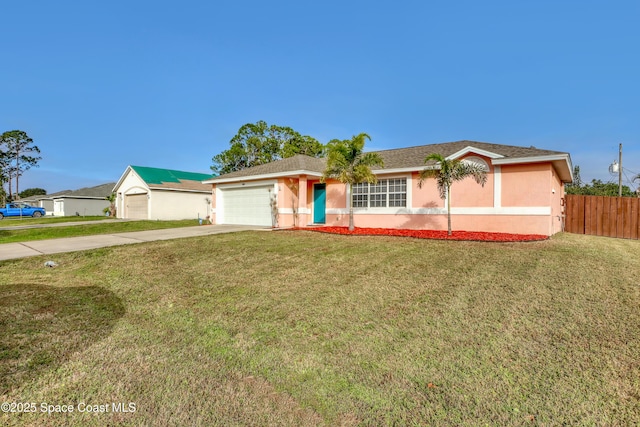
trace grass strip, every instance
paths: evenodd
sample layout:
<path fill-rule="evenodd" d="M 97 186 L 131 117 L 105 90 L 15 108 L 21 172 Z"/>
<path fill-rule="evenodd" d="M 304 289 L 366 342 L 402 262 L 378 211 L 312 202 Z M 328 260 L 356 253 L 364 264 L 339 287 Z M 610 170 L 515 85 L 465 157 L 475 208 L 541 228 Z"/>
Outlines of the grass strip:
<path fill-rule="evenodd" d="M 185 227 L 198 225 L 197 220 L 157 221 L 121 221 L 95 223 L 87 222 L 86 224 L 65 226 L 22 229 L 0 229 L 0 244 L 5 243 L 20 242 L 49 239 L 114 233 Z"/>

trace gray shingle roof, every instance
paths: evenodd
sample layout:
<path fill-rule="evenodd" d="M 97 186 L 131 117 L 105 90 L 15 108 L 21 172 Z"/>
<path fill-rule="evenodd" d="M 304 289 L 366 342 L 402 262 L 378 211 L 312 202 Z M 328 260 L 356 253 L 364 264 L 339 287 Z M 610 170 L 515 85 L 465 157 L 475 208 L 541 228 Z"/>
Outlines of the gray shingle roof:
<path fill-rule="evenodd" d="M 465 140 L 451 142 L 377 151 L 384 161 L 384 169 L 421 168 L 425 166 L 424 159 L 430 154 L 437 153 L 447 157 L 468 147 L 472 147 L 500 155 L 504 158 L 529 158 L 553 155 L 565 155 L 565 152 L 540 149 L 533 147 L 522 147 Z M 304 155 L 297 155 L 292 157 L 222 175 L 211 180 L 212 183 L 219 179 L 231 179 L 273 174 L 284 174 L 297 171 L 307 171 L 323 174 L 326 164 L 326 158 L 315 158 Z"/>
<path fill-rule="evenodd" d="M 54 196 L 57 196 L 69 193 L 73 191 L 74 190 L 66 189 L 68 190 L 64 190 L 49 194 L 47 196 L 43 196 L 43 197 L 48 198 L 50 198 Z"/>
<path fill-rule="evenodd" d="M 107 197 L 112 194 L 112 192 L 115 182 L 100 185 L 93 187 L 87 187 L 72 191 L 65 192 L 51 197 L 56 198 L 71 197 L 94 198 L 103 198 Z"/>
<path fill-rule="evenodd" d="M 24 202 L 36 202 L 43 199 L 52 199 L 69 197 L 88 198 L 98 198 L 102 199 L 111 195 L 113 187 L 116 183 L 109 183 L 91 187 L 86 187 L 75 190 L 65 190 L 45 195 L 34 196 L 20 200 Z"/>
<path fill-rule="evenodd" d="M 211 180 L 214 181 L 219 178 L 237 178 L 261 175 L 276 174 L 298 171 L 307 171 L 322 174 L 326 166 L 326 158 L 316 158 L 301 154 L 287 158 L 241 170 L 222 175 Z"/>
<path fill-rule="evenodd" d="M 562 152 L 556 151 L 538 149 L 534 147 L 524 147 L 496 144 L 465 140 L 460 141 L 427 145 L 396 149 L 377 151 L 383 159 L 384 163 L 384 169 L 389 169 L 419 167 L 425 166 L 424 159 L 431 154 L 437 153 L 447 157 L 470 146 L 476 148 L 503 156 L 506 158 L 518 158 L 537 157 L 550 155 L 567 154 Z"/>
<path fill-rule="evenodd" d="M 36 202 L 40 200 L 46 199 L 50 199 L 56 196 L 68 193 L 69 193 L 73 190 L 62 190 L 64 191 L 59 191 L 57 192 L 44 195 L 36 195 L 21 199 L 19 200 L 22 202 Z"/>

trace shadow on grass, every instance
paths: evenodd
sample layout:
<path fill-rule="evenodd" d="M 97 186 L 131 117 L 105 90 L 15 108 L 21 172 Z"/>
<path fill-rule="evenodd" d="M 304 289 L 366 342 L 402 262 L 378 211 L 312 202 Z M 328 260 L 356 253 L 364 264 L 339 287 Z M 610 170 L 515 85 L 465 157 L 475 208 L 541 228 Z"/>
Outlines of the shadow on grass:
<path fill-rule="evenodd" d="M 61 288 L 26 283 L 0 286 L 0 395 L 7 393 L 11 388 L 19 386 L 22 382 L 32 380 L 46 371 L 55 369 L 67 360 L 72 353 L 80 350 L 108 336 L 119 318 L 124 315 L 125 309 L 120 298 L 110 291 L 96 286 Z"/>

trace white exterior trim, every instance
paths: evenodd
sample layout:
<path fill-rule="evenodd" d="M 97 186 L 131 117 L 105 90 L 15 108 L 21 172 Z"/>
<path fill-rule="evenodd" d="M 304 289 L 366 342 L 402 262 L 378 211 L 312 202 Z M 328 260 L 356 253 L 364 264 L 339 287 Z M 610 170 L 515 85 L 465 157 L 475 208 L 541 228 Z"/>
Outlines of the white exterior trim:
<path fill-rule="evenodd" d="M 451 208 L 452 215 L 505 215 L 524 216 L 528 215 L 533 216 L 549 216 L 551 213 L 551 207 L 540 206 L 542 207 L 505 207 L 501 208 L 489 207 L 469 207 Z M 371 208 L 367 209 L 359 208 L 353 208 L 354 214 L 375 215 L 447 215 L 447 208 Z M 345 215 L 349 213 L 349 208 L 334 208 L 326 210 L 327 214 L 338 215 Z"/>
<path fill-rule="evenodd" d="M 278 211 L 279 214 L 293 214 L 294 212 L 292 208 L 279 208 Z M 308 208 L 299 208 L 298 210 L 298 214 L 310 214 L 311 212 L 312 211 Z"/>
<path fill-rule="evenodd" d="M 551 213 L 551 207 L 545 206 L 541 206 L 539 207 L 502 207 L 498 208 L 486 207 L 469 207 L 451 208 L 452 214 L 463 215 L 520 215 L 549 216 Z"/>
<path fill-rule="evenodd" d="M 419 172 L 426 169 L 438 169 L 438 166 L 422 166 L 418 167 L 397 168 L 391 169 L 380 169 L 372 170 L 372 173 L 376 175 L 398 174 L 402 174 L 414 172 Z M 382 179 L 388 178 L 386 176 Z"/>
<path fill-rule="evenodd" d="M 130 195 L 141 194 L 147 194 L 151 191 L 148 187 L 144 186 L 145 187 L 136 185 L 131 187 L 126 190 L 126 192 L 119 192 L 118 194 Z"/>
<path fill-rule="evenodd" d="M 510 158 L 494 159 L 492 161 L 492 165 L 513 164 L 517 163 L 521 164 L 547 162 L 562 160 L 569 162 L 569 156 L 566 154 L 559 154 L 557 155 L 550 155 L 531 157 Z"/>
<path fill-rule="evenodd" d="M 491 159 L 499 159 L 504 157 L 503 155 L 476 148 L 472 146 L 468 146 L 463 149 L 446 157 L 446 160 L 451 160 L 456 159 L 470 153 L 478 154 L 487 157 Z"/>
<path fill-rule="evenodd" d="M 57 196 L 50 199 L 52 200 L 67 199 L 86 199 L 103 200 L 107 200 L 107 198 L 106 197 L 92 196 L 74 196 L 65 195 L 61 196 Z M 19 202 L 23 203 L 22 201 Z"/>
<path fill-rule="evenodd" d="M 462 160 L 463 163 L 468 164 L 474 164 L 482 167 L 484 171 L 484 172 L 489 173 L 490 169 L 488 164 L 482 157 L 476 156 L 469 156 Z"/>
<path fill-rule="evenodd" d="M 494 208 L 500 208 L 501 206 L 502 179 L 501 170 L 501 166 L 496 165 L 494 168 L 494 175 L 493 173 L 494 181 Z"/>
<path fill-rule="evenodd" d="M 203 184 L 222 184 L 234 182 L 238 182 L 258 180 L 271 179 L 277 178 L 294 176 L 301 175 L 305 175 L 317 177 L 321 177 L 323 175 L 317 172 L 305 170 L 298 170 L 294 171 L 280 172 L 266 174 L 254 175 L 238 177 L 214 179 L 202 181 Z"/>
<path fill-rule="evenodd" d="M 266 180 L 264 181 L 254 182 L 250 182 L 231 184 L 224 184 L 216 185 L 216 190 L 221 189 L 219 190 L 238 188 L 260 187 L 263 186 L 274 185 L 278 184 L 276 180 Z"/>

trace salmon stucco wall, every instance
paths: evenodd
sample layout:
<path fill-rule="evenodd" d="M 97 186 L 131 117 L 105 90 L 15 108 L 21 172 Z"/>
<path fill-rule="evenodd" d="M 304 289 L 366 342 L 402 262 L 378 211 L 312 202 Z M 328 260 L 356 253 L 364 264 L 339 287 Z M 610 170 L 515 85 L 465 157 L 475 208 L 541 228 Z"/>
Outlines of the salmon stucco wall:
<path fill-rule="evenodd" d="M 565 188 L 550 163 L 535 163 L 524 165 L 503 165 L 497 168 L 488 161 L 489 171 L 485 185 L 480 185 L 472 177 L 454 183 L 451 188 L 452 223 L 454 230 L 483 231 L 550 235 L 560 231 L 560 200 Z M 357 227 L 372 227 L 430 229 L 447 229 L 446 201 L 440 197 L 435 179 L 426 179 L 419 187 L 419 172 L 405 175 L 408 179 L 407 208 L 366 209 L 362 208 L 354 208 L 354 219 Z M 348 226 L 348 209 L 346 209 L 346 196 L 342 185 L 328 186 L 328 196 L 333 192 L 338 193 L 328 201 L 327 225 Z M 335 205 L 336 201 L 345 207 L 329 209 L 330 203 Z M 378 179 L 384 179 L 388 176 L 381 175 Z"/>
<path fill-rule="evenodd" d="M 278 225 L 281 227 L 288 227 L 299 226 L 300 214 L 300 179 L 287 177 L 278 179 Z"/>
<path fill-rule="evenodd" d="M 455 182 L 451 187 L 451 207 L 490 207 L 494 206 L 494 195 L 495 167 L 490 163 L 490 159 L 479 156 L 471 156 L 471 158 L 478 158 L 484 161 L 488 168 L 486 176 L 487 179 L 484 185 L 478 184 L 473 177 L 468 177 L 461 181 Z"/>
<path fill-rule="evenodd" d="M 346 185 L 338 181 L 332 180 L 328 180 L 326 190 L 326 203 L 327 209 L 347 209 Z"/>
<path fill-rule="evenodd" d="M 319 182 L 315 180 L 308 179 L 306 182 L 306 204 L 305 206 L 307 209 L 310 208 L 313 202 L 313 186 L 314 182 Z"/>
<path fill-rule="evenodd" d="M 440 208 L 445 207 L 444 200 L 440 198 L 435 178 L 425 179 L 422 183 L 422 188 L 420 185 L 419 175 L 417 172 L 412 174 L 407 178 L 411 180 L 411 182 L 407 184 L 411 191 L 410 197 L 410 207 L 415 208 Z"/>
<path fill-rule="evenodd" d="M 216 185 L 212 183 L 212 189 L 210 198 L 211 198 L 211 206 L 210 210 L 209 219 L 211 224 L 216 224 Z"/>
<path fill-rule="evenodd" d="M 498 232 L 520 234 L 532 234 L 549 235 L 549 217 L 538 215 L 452 215 L 452 230 Z M 355 227 L 376 228 L 396 228 L 442 230 L 447 230 L 447 214 L 429 214 L 425 215 L 405 214 L 388 215 L 354 214 Z M 348 214 L 340 215 L 327 215 L 327 225 L 334 226 L 348 226 Z"/>
<path fill-rule="evenodd" d="M 452 225 L 454 230 L 480 231 L 551 235 L 562 230 L 564 186 L 551 162 L 511 165 L 492 165 L 490 159 L 484 159 L 490 169 L 483 187 L 471 177 L 454 183 L 451 188 Z M 379 175 L 378 179 L 407 178 L 407 207 L 369 208 L 353 208 L 356 227 L 426 229 L 447 230 L 446 201 L 440 197 L 435 179 L 426 179 L 420 188 L 418 171 L 397 174 Z M 278 200 L 278 223 L 280 227 L 309 226 L 313 222 L 314 196 L 314 184 L 321 182 L 317 176 L 302 176 L 293 178 L 279 178 L 277 182 Z M 326 226 L 347 226 L 349 221 L 347 187 L 338 181 L 328 180 L 326 184 Z M 212 197 L 212 210 L 216 208 L 215 197 Z M 212 218 L 215 224 L 215 213 Z"/>
<path fill-rule="evenodd" d="M 565 193 L 565 188 L 564 184 L 559 177 L 555 169 L 552 169 L 552 183 L 551 206 L 551 234 L 563 231 L 565 208 L 563 204 Z"/>
<path fill-rule="evenodd" d="M 551 177 L 552 165 L 549 163 L 536 163 L 524 165 L 503 165 L 501 168 L 502 206 L 509 207 L 550 206 L 551 196 Z"/>

